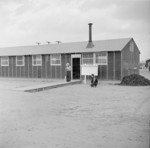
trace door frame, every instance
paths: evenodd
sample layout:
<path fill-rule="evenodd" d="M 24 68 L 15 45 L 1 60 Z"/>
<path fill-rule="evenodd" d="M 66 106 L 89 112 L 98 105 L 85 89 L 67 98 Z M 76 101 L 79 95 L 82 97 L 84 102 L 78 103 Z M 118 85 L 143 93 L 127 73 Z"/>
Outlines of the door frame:
<path fill-rule="evenodd" d="M 71 78 L 73 81 L 73 58 L 80 58 L 80 77 L 79 81 L 81 78 L 81 54 L 71 54 L 71 67 L 72 65 L 71 74 Z"/>

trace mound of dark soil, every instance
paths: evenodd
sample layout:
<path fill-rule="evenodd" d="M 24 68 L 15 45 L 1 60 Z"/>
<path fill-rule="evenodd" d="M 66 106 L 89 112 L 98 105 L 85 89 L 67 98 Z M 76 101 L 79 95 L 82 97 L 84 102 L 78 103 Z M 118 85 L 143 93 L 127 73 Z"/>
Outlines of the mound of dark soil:
<path fill-rule="evenodd" d="M 121 81 L 120 85 L 135 86 L 145 86 L 150 85 L 150 80 L 149 80 L 144 77 L 140 75 L 134 74 L 131 75 L 123 77 L 122 81 Z"/>

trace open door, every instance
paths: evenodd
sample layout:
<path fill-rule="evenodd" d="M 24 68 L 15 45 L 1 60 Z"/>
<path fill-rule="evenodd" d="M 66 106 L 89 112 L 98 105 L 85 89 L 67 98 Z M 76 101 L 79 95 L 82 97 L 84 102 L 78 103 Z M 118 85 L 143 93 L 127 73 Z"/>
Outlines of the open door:
<path fill-rule="evenodd" d="M 81 61 L 79 60 L 81 60 L 80 56 L 82 55 L 77 55 L 79 54 L 75 55 L 77 54 L 73 55 L 72 56 L 72 78 L 73 80 L 80 79 L 81 73 L 80 69 L 80 65 Z"/>

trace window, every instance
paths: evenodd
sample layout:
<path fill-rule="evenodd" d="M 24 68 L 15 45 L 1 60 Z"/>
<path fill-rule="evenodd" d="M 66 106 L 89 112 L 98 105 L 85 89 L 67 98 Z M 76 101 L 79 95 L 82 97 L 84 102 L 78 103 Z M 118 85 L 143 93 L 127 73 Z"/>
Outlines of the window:
<path fill-rule="evenodd" d="M 1 57 L 1 66 L 9 66 L 9 57 L 7 56 L 3 56 L 5 57 Z"/>
<path fill-rule="evenodd" d="M 130 43 L 130 52 L 134 52 L 134 42 L 132 40 Z"/>
<path fill-rule="evenodd" d="M 24 56 L 16 56 L 16 66 L 24 66 Z"/>
<path fill-rule="evenodd" d="M 61 55 L 59 54 L 54 54 L 52 55 L 51 56 L 51 65 L 57 65 L 55 66 L 60 65 L 61 65 Z"/>
<path fill-rule="evenodd" d="M 95 53 L 96 57 L 96 64 L 101 65 L 107 65 L 107 52 L 97 52 L 99 53 Z"/>
<path fill-rule="evenodd" d="M 32 58 L 32 65 L 35 66 L 41 66 L 42 64 L 42 56 L 40 55 L 33 55 Z"/>
<path fill-rule="evenodd" d="M 94 62 L 93 53 L 83 53 L 82 60 L 82 64 L 91 65 L 93 65 Z"/>

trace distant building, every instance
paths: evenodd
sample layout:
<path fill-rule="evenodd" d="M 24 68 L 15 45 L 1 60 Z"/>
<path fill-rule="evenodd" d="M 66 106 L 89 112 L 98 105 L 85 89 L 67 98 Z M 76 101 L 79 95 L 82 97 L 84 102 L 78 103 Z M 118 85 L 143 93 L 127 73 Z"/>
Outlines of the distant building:
<path fill-rule="evenodd" d="M 39 78 L 60 79 L 64 79 L 65 75 L 65 67 L 66 63 L 70 63 L 71 67 L 72 67 L 71 76 L 72 79 L 81 79 L 81 65 L 84 64 L 89 65 L 98 64 L 98 79 L 109 80 L 119 80 L 125 76 L 134 73 L 139 74 L 139 64 L 140 52 L 133 38 L 129 38 L 117 39 L 106 40 L 92 41 L 91 26 L 90 24 L 89 37 L 89 42 L 78 42 L 68 43 L 52 44 L 42 45 L 15 47 L 10 47 L 0 48 L 0 77 L 25 78 Z"/>
<path fill-rule="evenodd" d="M 145 68 L 146 66 L 148 68 L 149 65 L 150 67 L 150 59 L 146 60 Z"/>
<path fill-rule="evenodd" d="M 146 68 L 145 65 L 146 65 L 145 62 L 140 62 L 140 69 L 145 69 Z"/>
<path fill-rule="evenodd" d="M 145 67 L 149 69 L 150 72 L 150 59 L 146 60 L 146 62 Z"/>

